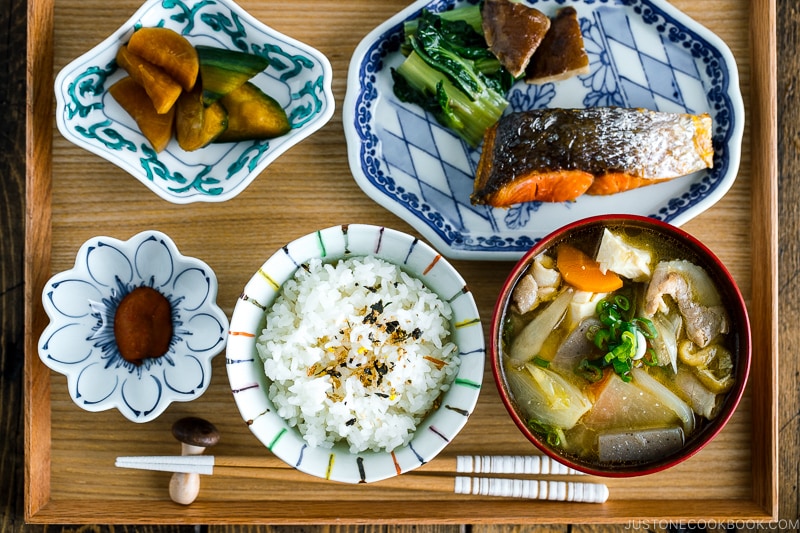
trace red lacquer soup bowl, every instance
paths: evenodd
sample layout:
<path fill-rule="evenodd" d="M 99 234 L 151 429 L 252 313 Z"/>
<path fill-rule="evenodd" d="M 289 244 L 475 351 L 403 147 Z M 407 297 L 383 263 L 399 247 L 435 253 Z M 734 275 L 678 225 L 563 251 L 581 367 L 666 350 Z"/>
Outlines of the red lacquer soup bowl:
<path fill-rule="evenodd" d="M 676 465 L 696 454 L 724 428 L 740 402 L 748 377 L 751 357 L 751 335 L 746 305 L 732 275 L 712 251 L 686 231 L 646 216 L 605 215 L 574 222 L 541 239 L 514 267 L 503 286 L 494 309 L 489 345 L 493 374 L 502 399 L 516 426 L 539 450 L 568 466 L 593 475 L 624 477 L 654 473 Z"/>

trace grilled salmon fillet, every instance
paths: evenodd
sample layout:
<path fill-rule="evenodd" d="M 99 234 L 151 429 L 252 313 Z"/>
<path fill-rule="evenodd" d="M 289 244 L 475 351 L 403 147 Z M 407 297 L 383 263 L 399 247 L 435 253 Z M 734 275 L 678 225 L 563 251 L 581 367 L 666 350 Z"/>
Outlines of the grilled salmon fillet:
<path fill-rule="evenodd" d="M 471 197 L 471 203 L 503 207 L 529 201 L 561 202 L 574 200 L 582 194 L 610 194 L 685 175 L 714 166 L 710 116 L 660 112 L 636 108 L 598 107 L 582 109 L 542 109 L 513 113 L 505 116 L 486 132 Z"/>

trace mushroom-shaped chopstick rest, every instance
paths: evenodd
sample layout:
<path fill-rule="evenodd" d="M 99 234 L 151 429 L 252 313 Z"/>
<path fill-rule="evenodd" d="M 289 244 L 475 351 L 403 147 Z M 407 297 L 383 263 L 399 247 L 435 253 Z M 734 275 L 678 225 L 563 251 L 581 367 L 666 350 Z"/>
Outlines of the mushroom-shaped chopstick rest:
<path fill-rule="evenodd" d="M 172 434 L 181 444 L 181 455 L 201 455 L 206 448 L 213 446 L 219 441 L 220 436 L 216 427 L 210 422 L 202 418 L 189 416 L 179 419 L 172 425 Z M 185 505 L 191 504 L 196 498 L 199 492 L 200 484 L 199 474 L 193 473 L 174 473 L 171 478 L 169 486 L 170 498 L 177 503 Z"/>

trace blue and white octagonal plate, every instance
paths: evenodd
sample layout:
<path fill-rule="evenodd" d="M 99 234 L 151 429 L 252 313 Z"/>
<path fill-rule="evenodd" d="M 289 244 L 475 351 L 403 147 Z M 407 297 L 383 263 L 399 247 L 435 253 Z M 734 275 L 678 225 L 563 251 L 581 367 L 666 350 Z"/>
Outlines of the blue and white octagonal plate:
<path fill-rule="evenodd" d="M 425 0 L 416 2 L 372 31 L 358 46 L 351 61 L 343 117 L 351 169 L 359 186 L 374 200 L 412 225 L 439 249 L 451 258 L 516 260 L 538 240 L 556 228 L 585 217 L 611 213 L 628 213 L 649 216 L 680 226 L 713 205 L 729 190 L 737 175 L 744 124 L 744 112 L 736 64 L 728 47 L 715 35 L 666 2 L 657 0 L 527 0 L 550 17 L 562 6 L 575 6 L 590 61 L 590 73 L 563 81 L 541 85 L 516 84 L 507 95 L 510 102 L 507 112 L 538 108 L 606 106 L 641 107 L 661 111 L 711 114 L 713 122 L 714 168 L 666 182 L 610 196 L 583 196 L 570 203 L 526 203 L 507 209 L 471 205 L 469 197 L 481 148 L 473 149 L 416 106 L 400 102 L 393 94 L 390 69 L 402 63 L 403 21 L 417 17 L 423 8 L 436 12 L 476 0 Z"/>
<path fill-rule="evenodd" d="M 328 59 L 316 49 L 278 32 L 259 22 L 231 0 L 205 0 L 197 3 L 180 0 L 148 0 L 132 17 L 107 39 L 63 68 L 56 78 L 55 91 L 57 103 L 56 118 L 58 129 L 66 139 L 112 162 L 132 175 L 165 200 L 178 204 L 225 201 L 239 194 L 276 158 L 326 124 L 334 113 L 334 101 L 331 89 L 332 70 Z M 174 137 L 164 151 L 156 153 L 140 132 L 135 122 L 108 93 L 107 88 L 127 74 L 115 64 L 116 53 L 138 27 L 169 27 L 183 35 L 194 45 L 201 44 L 258 54 L 270 60 L 269 67 L 250 80 L 279 102 L 287 113 L 292 127 L 290 132 L 275 139 L 214 144 L 191 152 L 182 151 Z"/>

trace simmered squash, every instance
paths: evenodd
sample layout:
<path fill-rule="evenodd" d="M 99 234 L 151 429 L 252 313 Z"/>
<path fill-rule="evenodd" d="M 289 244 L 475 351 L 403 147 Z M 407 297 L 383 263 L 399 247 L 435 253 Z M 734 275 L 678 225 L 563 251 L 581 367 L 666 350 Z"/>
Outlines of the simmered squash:
<path fill-rule="evenodd" d="M 199 62 L 197 52 L 193 45 L 183 36 L 171 29 L 162 27 L 148 27 L 137 30 L 131 37 L 128 44 L 128 50 L 161 68 L 187 91 L 193 90 L 199 71 Z"/>
<path fill-rule="evenodd" d="M 122 68 L 138 83 L 145 89 L 158 113 L 165 113 L 170 110 L 182 92 L 182 87 L 162 69 L 138 55 L 130 52 L 127 46 L 121 46 L 117 54 L 116 59 L 118 66 Z"/>
<path fill-rule="evenodd" d="M 291 130 L 291 125 L 285 112 L 278 102 L 250 82 L 246 82 L 238 88 L 223 96 L 218 100 L 228 112 L 228 127 L 214 142 L 234 142 L 244 140 L 265 139 L 277 137 L 286 133 Z"/>
<path fill-rule="evenodd" d="M 157 153 L 165 149 L 170 140 L 172 135 L 174 112 L 173 107 L 165 113 L 158 113 L 144 88 L 131 77 L 125 77 L 113 84 L 109 89 L 109 93 L 136 122 L 142 133 Z"/>
<path fill-rule="evenodd" d="M 175 131 L 179 146 L 187 151 L 197 150 L 207 145 L 225 131 L 228 123 L 228 115 L 224 107 L 220 103 L 215 102 L 208 106 L 204 105 L 202 99 L 202 91 L 199 86 L 190 92 L 183 92 L 176 104 Z"/>
<path fill-rule="evenodd" d="M 201 45 L 196 46 L 199 60 L 200 76 L 203 89 L 203 100 L 205 104 L 209 105 L 224 95 L 239 87 L 255 75 L 267 68 L 269 62 L 267 58 L 257 55 L 239 51 Z"/>
<path fill-rule="evenodd" d="M 213 142 L 232 142 L 271 138 L 287 133 L 292 127 L 281 105 L 248 80 L 268 66 L 269 60 L 259 55 L 200 45 L 196 49 L 185 37 L 172 30 L 160 26 L 136 30 L 128 43 L 119 48 L 116 58 L 118 66 L 130 74 L 109 89 L 112 95 L 136 121 L 141 131 L 157 151 L 164 151 L 173 133 L 182 150 L 191 151 L 202 148 Z"/>

